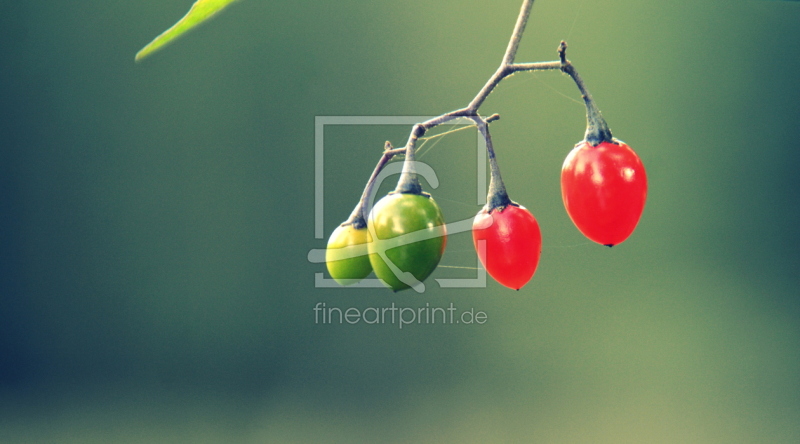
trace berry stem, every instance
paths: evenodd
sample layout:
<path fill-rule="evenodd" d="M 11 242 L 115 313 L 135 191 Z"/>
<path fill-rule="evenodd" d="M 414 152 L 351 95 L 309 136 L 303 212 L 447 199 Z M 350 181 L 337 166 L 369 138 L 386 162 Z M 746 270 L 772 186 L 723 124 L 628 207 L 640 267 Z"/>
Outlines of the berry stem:
<path fill-rule="evenodd" d="M 594 147 L 603 142 L 613 142 L 613 137 L 609 128 L 606 122 L 579 74 L 570 61 L 566 59 L 567 42 L 561 41 L 558 49 L 561 65 L 561 70 L 572 78 L 580 91 L 585 103 L 587 114 L 587 127 L 585 135 L 585 140 Z"/>
<path fill-rule="evenodd" d="M 405 148 L 394 149 L 388 140 L 385 144 L 383 153 L 372 173 L 363 191 L 361 198 L 349 217 L 341 226 L 352 225 L 359 230 L 367 226 L 367 220 L 368 212 L 371 207 L 370 197 L 373 193 L 372 192 L 379 174 L 392 158 L 396 155 L 408 152 Z"/>
<path fill-rule="evenodd" d="M 460 117 L 472 118 L 475 122 L 481 121 L 487 123 L 478 116 L 478 109 L 501 80 L 514 72 L 510 67 L 513 63 L 533 5 L 533 0 L 523 0 L 516 23 L 501 63 L 499 67 L 467 107 L 450 112 L 431 119 L 425 122 L 414 125 L 406 145 L 406 157 L 401 176 L 394 192 L 421 194 L 422 189 L 417 178 L 414 166 L 416 141 L 432 128 Z M 490 137 L 488 131 L 482 131 L 484 138 Z M 491 141 L 487 139 L 487 150 L 491 145 Z M 498 179 L 498 184 L 502 187 L 502 179 Z M 494 159 L 493 152 L 489 159 Z M 499 169 L 497 173 L 499 178 Z"/>
<path fill-rule="evenodd" d="M 415 165 L 415 161 L 416 141 L 425 134 L 426 130 L 422 125 L 416 124 L 413 128 L 410 136 L 405 148 L 405 159 L 401 175 L 394 193 L 415 194 L 422 194 L 422 188 L 417 177 Z"/>
<path fill-rule="evenodd" d="M 530 15 L 534 0 L 523 0 L 516 23 L 500 65 L 473 99 L 466 107 L 449 112 L 414 125 L 405 146 L 397 150 L 405 150 L 405 162 L 395 192 L 421 194 L 422 189 L 417 178 L 415 167 L 415 153 L 417 140 L 425 135 L 429 130 L 458 118 L 468 118 L 474 121 L 486 143 L 492 170 L 488 205 L 498 208 L 510 204 L 497 166 L 492 144 L 487 125 L 493 118 L 484 119 L 479 116 L 479 108 L 503 79 L 516 73 L 531 71 L 560 70 L 571 77 L 580 90 L 587 109 L 587 128 L 585 138 L 593 147 L 605 141 L 613 142 L 609 128 L 574 66 L 566 58 L 567 43 L 562 40 L 558 50 L 560 60 L 548 62 L 524 63 L 515 63 L 516 54 Z"/>
<path fill-rule="evenodd" d="M 499 166 L 498 165 L 488 124 L 488 119 L 484 120 L 476 117 L 474 120 L 481 134 L 486 142 L 486 146 L 490 165 L 490 181 L 486 204 L 483 209 L 488 213 L 496 209 L 501 211 L 507 206 L 512 203 L 509 197 L 501 175 Z"/>
<path fill-rule="evenodd" d="M 533 0 L 524 0 L 519 13 L 517 20 L 502 61 L 501 66 L 506 66 L 513 63 L 523 34 L 533 5 Z"/>

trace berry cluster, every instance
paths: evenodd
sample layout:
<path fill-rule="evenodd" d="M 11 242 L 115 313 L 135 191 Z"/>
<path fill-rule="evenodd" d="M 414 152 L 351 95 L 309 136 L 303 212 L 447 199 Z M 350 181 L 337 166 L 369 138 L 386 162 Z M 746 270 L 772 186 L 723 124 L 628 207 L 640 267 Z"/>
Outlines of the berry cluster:
<path fill-rule="evenodd" d="M 517 290 L 530 281 L 537 268 L 541 254 L 542 240 L 539 224 L 529 210 L 510 199 L 501 176 L 488 125 L 499 117 L 482 118 L 477 109 L 502 79 L 519 71 L 559 70 L 570 76 L 581 91 L 587 109 L 587 129 L 584 137 L 567 156 L 561 171 L 562 198 L 567 212 L 574 224 L 586 237 L 602 245 L 613 246 L 626 240 L 634 230 L 644 209 L 647 192 L 646 172 L 638 156 L 627 144 L 614 138 L 599 110 L 573 65 L 566 58 L 566 43 L 562 41 L 558 50 L 560 60 L 553 62 L 514 64 L 514 57 L 532 5 L 532 0 L 525 0 L 501 66 L 468 106 L 414 126 L 405 148 L 394 149 L 389 142 L 350 218 L 335 230 L 328 241 L 325 260 L 330 274 L 339 284 L 349 285 L 360 281 L 372 272 L 395 292 L 420 285 L 436 268 L 445 250 L 447 235 L 442 211 L 432 197 L 423 191 L 417 178 L 414 161 L 416 142 L 430 129 L 457 118 L 471 118 L 486 142 L 491 174 L 487 203 L 473 219 L 472 236 L 477 255 L 489 274 L 501 284 Z M 402 174 L 395 190 L 370 207 L 376 177 L 391 158 L 399 153 L 405 155 Z"/>

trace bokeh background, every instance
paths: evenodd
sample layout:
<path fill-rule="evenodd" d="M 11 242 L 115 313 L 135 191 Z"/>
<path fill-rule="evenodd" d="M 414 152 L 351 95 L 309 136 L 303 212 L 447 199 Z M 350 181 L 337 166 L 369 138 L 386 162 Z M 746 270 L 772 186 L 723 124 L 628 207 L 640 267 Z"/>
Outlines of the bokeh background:
<path fill-rule="evenodd" d="M 538 272 L 533 281 L 517 293 L 490 281 L 485 289 L 439 289 L 433 277 L 473 277 L 476 270 L 441 267 L 433 276 L 424 295 L 378 289 L 316 289 L 308 251 L 326 243 L 314 237 L 314 116 L 436 115 L 467 104 L 500 62 L 521 1 L 243 1 L 141 64 L 133 54 L 189 10 L 190 0 L 4 2 L 0 14 L 0 443 L 226 443 L 297 442 L 800 443 L 800 3 L 778 1 L 537 0 L 518 61 L 549 61 L 561 38 L 616 135 L 635 148 L 649 170 L 650 200 L 635 234 L 613 250 L 586 241 L 569 221 L 560 201 L 559 171 L 565 155 L 584 133 L 584 112 L 572 81 L 559 73 L 520 74 L 504 81 L 481 109 L 503 119 L 492 125 L 497 152 L 511 197 L 531 209 L 541 224 L 545 243 Z M 326 126 L 324 218 L 326 235 L 350 213 L 386 139 L 402 146 L 410 128 L 394 126 Z M 442 184 L 434 192 L 448 220 L 469 219 L 476 205 L 475 130 L 467 130 L 430 142 L 422 159 L 434 167 Z M 316 325 L 312 308 L 450 305 L 487 312 L 485 325 Z M 475 267 L 468 233 L 452 236 L 442 264 L 449 267 Z"/>

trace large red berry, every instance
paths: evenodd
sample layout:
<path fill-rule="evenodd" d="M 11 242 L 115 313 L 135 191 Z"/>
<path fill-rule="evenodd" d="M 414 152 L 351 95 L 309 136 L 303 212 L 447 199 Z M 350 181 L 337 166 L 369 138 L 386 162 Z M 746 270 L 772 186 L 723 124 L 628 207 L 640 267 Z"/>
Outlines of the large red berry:
<path fill-rule="evenodd" d="M 475 247 L 481 262 L 491 276 L 501 284 L 510 288 L 518 290 L 528 282 L 534 274 L 540 258 L 542 241 L 540 229 L 538 223 L 532 214 L 524 207 L 510 204 L 501 210 L 496 209 L 489 212 L 483 210 L 477 214 L 473 222 L 473 239 Z"/>
<path fill-rule="evenodd" d="M 636 153 L 626 143 L 616 140 L 612 142 L 603 142 L 594 147 L 585 141 L 578 144 L 568 155 L 563 165 L 561 176 L 562 197 L 567 212 L 578 229 L 588 238 L 603 245 L 612 246 L 620 243 L 627 239 L 634 230 L 644 209 L 647 193 L 647 180 L 644 166 Z"/>

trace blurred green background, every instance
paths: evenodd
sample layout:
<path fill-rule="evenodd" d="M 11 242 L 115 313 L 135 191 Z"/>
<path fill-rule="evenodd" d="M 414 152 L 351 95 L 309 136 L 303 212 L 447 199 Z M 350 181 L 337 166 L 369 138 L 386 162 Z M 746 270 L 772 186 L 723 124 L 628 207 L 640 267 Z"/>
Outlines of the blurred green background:
<path fill-rule="evenodd" d="M 800 218 L 797 132 L 800 119 L 800 5 L 797 2 L 697 0 L 676 2 L 537 0 L 518 61 L 553 60 L 561 38 L 570 42 L 569 57 L 579 69 L 616 136 L 630 144 L 648 167 L 650 199 L 636 233 L 613 250 L 587 242 L 569 221 L 559 198 L 559 167 L 584 130 L 584 112 L 572 81 L 559 73 L 520 74 L 504 81 L 480 110 L 503 119 L 492 126 L 499 159 L 510 194 L 538 217 L 545 241 L 540 266 L 532 282 L 517 293 L 490 281 L 486 289 L 443 289 L 434 284 L 433 278 L 474 277 L 474 269 L 439 268 L 422 296 L 412 292 L 395 293 L 383 289 L 315 289 L 314 274 L 325 269 L 306 257 L 326 240 L 314 238 L 314 116 L 437 115 L 467 104 L 500 62 L 521 1 L 304 2 L 240 1 L 209 23 L 141 63 L 133 62 L 135 52 L 188 11 L 191 1 L 4 2 L 0 17 L 0 443 L 260 443 L 261 442 L 800 443 Z M 325 234 L 348 216 L 386 140 L 401 146 L 411 128 L 399 126 L 325 128 Z M 468 130 L 444 138 L 421 158 L 433 166 L 442 182 L 434 194 L 450 222 L 471 217 L 476 211 L 475 132 Z M 488 313 L 485 325 L 315 325 L 313 307 L 448 306 Z M 441 264 L 460 268 L 476 264 L 468 233 L 453 235 Z"/>

